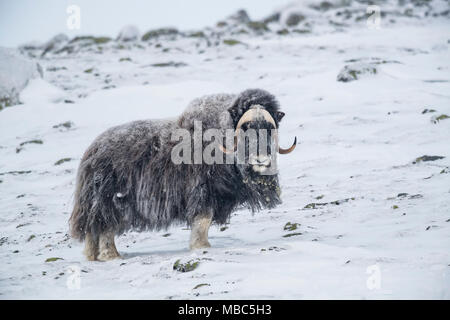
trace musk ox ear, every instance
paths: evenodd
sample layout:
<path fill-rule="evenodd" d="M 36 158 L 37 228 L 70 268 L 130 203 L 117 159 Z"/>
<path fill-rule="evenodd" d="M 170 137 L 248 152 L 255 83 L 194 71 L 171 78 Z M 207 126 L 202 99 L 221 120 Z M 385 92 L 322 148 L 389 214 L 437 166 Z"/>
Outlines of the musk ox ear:
<path fill-rule="evenodd" d="M 285 115 L 285 113 L 280 111 L 276 111 L 275 114 L 275 118 L 277 119 L 274 119 L 278 122 L 282 121 L 281 120 Z"/>
<path fill-rule="evenodd" d="M 240 109 L 238 105 L 236 104 L 234 105 L 228 109 L 228 113 L 229 112 L 232 119 L 235 124 L 236 124 L 239 119 L 241 115 L 240 113 Z"/>

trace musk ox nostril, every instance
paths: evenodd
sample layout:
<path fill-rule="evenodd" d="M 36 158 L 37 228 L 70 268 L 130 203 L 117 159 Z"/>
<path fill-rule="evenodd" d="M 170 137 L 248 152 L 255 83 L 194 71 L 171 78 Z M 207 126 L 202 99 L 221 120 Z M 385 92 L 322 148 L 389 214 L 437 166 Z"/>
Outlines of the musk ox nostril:
<path fill-rule="evenodd" d="M 259 155 L 257 156 L 250 156 L 249 160 L 249 164 L 254 165 L 258 165 L 269 166 L 271 162 L 271 161 L 270 157 L 263 155 Z"/>

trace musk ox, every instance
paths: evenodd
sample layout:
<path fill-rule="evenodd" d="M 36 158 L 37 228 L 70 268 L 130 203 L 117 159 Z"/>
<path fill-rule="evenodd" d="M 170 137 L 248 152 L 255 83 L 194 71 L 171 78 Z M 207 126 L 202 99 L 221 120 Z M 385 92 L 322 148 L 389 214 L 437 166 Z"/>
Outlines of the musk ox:
<path fill-rule="evenodd" d="M 220 94 L 207 96 L 193 100 L 180 117 L 166 120 L 148 120 L 136 121 L 111 128 L 96 138 L 84 154 L 78 170 L 73 211 L 70 218 L 71 236 L 85 242 L 84 253 L 88 260 L 105 261 L 120 257 L 113 238 L 129 230 L 160 230 L 177 223 L 185 223 L 191 227 L 190 249 L 209 247 L 208 230 L 212 222 L 223 224 L 227 222 L 232 212 L 240 207 L 247 207 L 253 212 L 266 208 L 271 208 L 281 203 L 278 174 L 263 174 L 277 152 L 284 154 L 290 152 L 296 147 L 296 137 L 293 145 L 288 149 L 279 148 L 272 134 L 267 140 L 267 154 L 260 152 L 253 154 L 247 150 L 244 154 L 244 161 L 228 163 L 186 163 L 174 164 L 171 150 L 178 144 L 171 136 L 176 130 L 183 129 L 192 133 L 195 140 L 195 122 L 202 121 L 202 132 L 210 128 L 243 132 L 252 129 L 268 129 L 276 133 L 284 113 L 279 110 L 279 104 L 273 95 L 261 89 L 251 89 L 238 94 Z M 235 135 L 234 146 L 218 141 L 222 156 L 236 158 L 236 142 L 239 138 Z"/>

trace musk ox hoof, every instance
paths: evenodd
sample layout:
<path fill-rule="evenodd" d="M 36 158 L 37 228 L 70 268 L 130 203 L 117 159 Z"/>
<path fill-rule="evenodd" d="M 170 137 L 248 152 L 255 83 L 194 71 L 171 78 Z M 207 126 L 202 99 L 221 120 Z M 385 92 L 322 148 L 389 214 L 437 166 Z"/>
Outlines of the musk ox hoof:
<path fill-rule="evenodd" d="M 96 259 L 96 254 L 94 253 L 90 253 L 84 252 L 84 256 L 85 255 L 87 260 L 90 261 L 95 261 Z"/>
<path fill-rule="evenodd" d="M 199 242 L 190 243 L 190 250 L 200 249 L 203 248 L 207 248 L 211 247 L 210 243 L 207 241 L 197 241 Z"/>
<path fill-rule="evenodd" d="M 97 258 L 98 261 L 102 261 L 103 262 L 116 259 L 120 259 L 122 258 L 118 252 L 116 251 L 104 251 L 100 253 Z"/>
<path fill-rule="evenodd" d="M 97 257 L 98 262 L 99 261 L 107 261 L 115 259 L 122 258 L 121 257 L 116 248 L 114 241 L 114 232 L 105 232 L 105 233 L 99 235 L 99 245 L 98 249 L 99 253 Z"/>

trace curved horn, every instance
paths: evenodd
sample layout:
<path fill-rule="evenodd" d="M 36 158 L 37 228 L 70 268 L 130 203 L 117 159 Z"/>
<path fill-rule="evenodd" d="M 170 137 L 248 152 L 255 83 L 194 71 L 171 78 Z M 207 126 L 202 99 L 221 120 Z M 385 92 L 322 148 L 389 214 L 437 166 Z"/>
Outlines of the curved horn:
<path fill-rule="evenodd" d="M 295 137 L 294 141 L 291 147 L 287 149 L 284 149 L 280 147 L 278 148 L 278 152 L 281 154 L 287 154 L 293 151 L 295 148 L 297 144 L 297 138 Z"/>
<path fill-rule="evenodd" d="M 247 122 L 251 121 L 258 117 L 263 116 L 266 121 L 270 123 L 276 128 L 276 124 L 273 118 L 268 111 L 264 109 L 259 105 L 253 105 L 252 108 L 245 112 L 240 119 L 237 124 L 236 129 L 236 134 L 243 124 Z"/>
<path fill-rule="evenodd" d="M 224 147 L 221 143 L 218 143 L 219 148 L 223 153 L 227 154 L 231 154 L 235 152 L 237 145 L 237 137 L 235 136 L 233 149 L 229 150 Z"/>
<path fill-rule="evenodd" d="M 239 131 L 243 124 L 251 121 L 258 117 L 263 116 L 266 121 L 270 123 L 276 128 L 276 124 L 273 118 L 267 110 L 263 109 L 261 105 L 254 105 L 251 109 L 247 110 L 241 117 L 238 122 L 235 131 L 234 142 L 234 146 L 232 150 L 226 149 L 223 145 L 219 143 L 219 147 L 222 152 L 228 154 L 234 153 L 237 147 L 237 139 Z"/>

